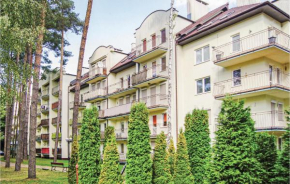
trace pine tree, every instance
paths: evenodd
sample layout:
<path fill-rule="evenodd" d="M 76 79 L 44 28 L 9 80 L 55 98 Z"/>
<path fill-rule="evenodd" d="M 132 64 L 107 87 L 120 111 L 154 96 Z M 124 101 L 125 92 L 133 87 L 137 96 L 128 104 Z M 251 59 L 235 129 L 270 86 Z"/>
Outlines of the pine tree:
<path fill-rule="evenodd" d="M 270 183 L 268 182 L 274 178 L 274 177 L 273 173 L 275 164 L 277 159 L 277 150 L 275 142 L 275 138 L 274 136 L 264 132 L 265 133 L 258 133 L 256 134 L 256 138 L 257 148 L 255 154 L 257 159 L 260 163 L 264 172 L 262 172 L 260 178 L 262 179 L 262 183 Z"/>
<path fill-rule="evenodd" d="M 110 134 L 110 138 L 111 139 L 107 140 L 107 145 L 104 152 L 103 162 L 100 176 L 99 180 L 99 184 L 121 184 L 122 182 L 122 180 L 119 169 L 119 154 L 117 148 L 116 138 L 114 132 L 114 128 L 112 134 Z"/>
<path fill-rule="evenodd" d="M 151 184 L 152 180 L 152 162 L 150 153 L 151 149 L 150 144 L 150 130 L 148 125 L 149 117 L 148 118 L 149 113 L 147 108 L 144 103 L 135 103 L 131 108 L 131 112 L 129 118 L 128 142 L 127 164 L 126 169 L 126 184 L 134 184 L 138 183 L 147 184 Z"/>
<path fill-rule="evenodd" d="M 214 152 L 212 168 L 213 172 L 212 179 L 212 183 L 243 183 L 256 184 L 261 183 L 261 179 L 258 177 L 261 171 L 261 167 L 259 163 L 255 157 L 255 137 L 254 121 L 251 119 L 250 108 L 244 108 L 244 101 L 235 101 L 230 97 L 226 97 L 223 101 L 220 114 L 219 115 L 219 129 L 216 133 L 216 141 L 214 147 Z"/>
<path fill-rule="evenodd" d="M 175 176 L 174 175 L 175 162 L 176 154 L 173 140 L 171 137 L 169 147 L 167 151 L 168 152 L 167 155 L 168 158 L 167 158 L 169 166 L 169 169 L 171 176 Z"/>
<path fill-rule="evenodd" d="M 185 124 L 185 134 L 190 164 L 191 168 L 191 172 L 193 175 L 196 183 L 204 183 L 208 182 L 208 174 L 210 158 L 210 149 L 211 151 L 210 143 L 209 130 L 208 119 L 208 115 L 206 110 L 202 110 L 194 109 L 193 112 L 186 115 Z"/>
<path fill-rule="evenodd" d="M 76 184 L 76 170 L 75 166 L 78 162 L 78 141 L 76 135 L 73 139 L 72 148 L 71 156 L 69 165 L 68 176 L 68 183 L 71 184 Z"/>
<path fill-rule="evenodd" d="M 111 137 L 115 135 L 114 128 L 115 127 L 109 126 L 107 127 L 106 127 L 105 131 L 104 140 L 103 153 L 104 151 L 107 143 L 111 138 Z"/>
<path fill-rule="evenodd" d="M 84 110 L 84 113 L 82 125 L 80 133 L 81 135 L 79 143 L 79 175 L 80 183 L 87 183 L 89 184 L 94 183 L 98 183 L 98 178 L 99 180 L 101 162 L 100 151 L 100 134 L 98 116 L 98 111 L 97 109 L 94 105 L 92 108 Z"/>
<path fill-rule="evenodd" d="M 153 163 L 153 183 L 156 184 L 167 184 L 171 182 L 172 178 L 171 174 L 170 173 L 170 168 L 167 160 L 166 143 L 166 137 L 163 131 L 157 137 L 155 144 Z"/>
<path fill-rule="evenodd" d="M 191 172 L 188 154 L 187 148 L 186 141 L 183 131 L 181 130 L 179 134 L 177 148 L 175 164 L 174 178 L 174 184 L 193 184 L 194 182 L 194 178 Z"/>

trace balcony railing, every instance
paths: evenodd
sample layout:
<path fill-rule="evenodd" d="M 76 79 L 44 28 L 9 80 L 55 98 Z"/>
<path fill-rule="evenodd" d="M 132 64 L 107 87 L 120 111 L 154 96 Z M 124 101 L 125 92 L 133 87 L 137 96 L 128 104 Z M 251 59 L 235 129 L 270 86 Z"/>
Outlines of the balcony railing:
<path fill-rule="evenodd" d="M 125 104 L 123 105 L 117 106 L 110 108 L 104 110 L 104 117 L 108 117 L 117 116 L 124 115 L 129 113 L 132 105 L 132 103 L 127 103 L 129 104 Z"/>
<path fill-rule="evenodd" d="M 57 154 L 60 155 L 62 154 L 62 149 L 61 148 L 57 148 Z M 52 150 L 52 154 L 54 154 L 54 149 L 55 151 L 54 147 Z"/>
<path fill-rule="evenodd" d="M 49 139 L 49 133 L 44 133 L 46 134 L 41 134 L 41 140 L 48 141 Z"/>
<path fill-rule="evenodd" d="M 52 133 L 52 137 L 50 138 L 55 139 L 56 137 L 56 133 Z M 59 136 L 57 137 L 61 138 L 61 136 L 62 136 L 60 132 L 59 131 Z"/>
<path fill-rule="evenodd" d="M 231 58 L 239 55 L 244 54 L 270 46 L 277 46 L 283 49 L 290 50 L 290 36 L 287 34 L 273 27 L 266 29 L 242 38 L 238 40 L 230 42 L 214 48 L 213 53 L 214 63 L 217 63 L 223 60 Z"/>
<path fill-rule="evenodd" d="M 38 125 L 41 126 L 49 126 L 49 119 L 42 119 L 40 124 Z"/>
<path fill-rule="evenodd" d="M 91 68 L 89 72 L 89 77 L 92 78 L 98 75 L 107 75 L 107 68 L 105 67 L 93 67 L 95 68 Z"/>
<path fill-rule="evenodd" d="M 164 78 L 168 78 L 168 67 L 164 65 L 158 65 L 150 68 L 142 69 L 144 70 L 138 73 L 132 75 L 132 84 L 135 85 L 136 85 L 143 82 L 148 81 L 152 79 L 159 78 L 159 77 Z"/>
<path fill-rule="evenodd" d="M 166 37 L 162 39 L 163 38 L 159 35 L 154 39 L 150 39 L 146 40 L 146 42 L 145 46 L 143 42 L 140 44 L 136 46 L 136 56 L 138 57 L 140 55 L 144 54 L 153 50 L 157 48 L 165 48 L 165 50 L 168 46 L 168 41 L 167 43 L 168 39 Z"/>
<path fill-rule="evenodd" d="M 115 129 L 116 137 L 116 139 L 127 139 L 128 137 L 128 129 L 126 128 L 121 129 L 123 128 L 119 129 Z"/>
<path fill-rule="evenodd" d="M 43 89 L 41 95 L 43 99 L 49 98 L 49 89 Z"/>
<path fill-rule="evenodd" d="M 144 102 L 149 109 L 152 108 L 163 106 L 166 107 L 168 106 L 168 96 L 165 94 L 155 94 L 157 95 L 153 95 L 145 97 L 140 98 L 139 102 Z"/>
<path fill-rule="evenodd" d="M 86 107 L 85 102 L 79 102 L 79 108 L 85 108 Z M 69 107 L 71 108 L 69 109 L 73 109 L 74 105 L 74 101 L 70 102 Z"/>
<path fill-rule="evenodd" d="M 79 116 L 78 118 L 78 122 L 76 123 L 81 124 L 82 122 L 83 116 Z M 72 117 L 69 121 L 69 125 L 72 125 L 72 119 L 73 121 Z"/>
<path fill-rule="evenodd" d="M 117 93 L 123 91 L 132 87 L 132 81 L 130 76 L 129 78 L 125 79 L 122 81 L 116 83 L 109 86 L 108 87 L 108 94 L 112 94 Z"/>
<path fill-rule="evenodd" d="M 43 105 L 41 105 L 41 112 L 44 113 L 48 113 L 49 111 L 49 105 L 47 104 Z"/>
<path fill-rule="evenodd" d="M 287 127 L 287 122 L 285 118 L 285 115 L 283 111 L 270 111 L 266 112 L 261 112 L 253 113 L 251 114 L 252 118 L 256 123 L 255 124 L 255 128 L 258 130 L 268 130 L 283 129 Z"/>
<path fill-rule="evenodd" d="M 119 156 L 119 160 L 121 161 L 125 161 L 126 159 L 126 153 L 120 153 Z"/>
<path fill-rule="evenodd" d="M 36 154 L 41 154 L 41 148 L 36 148 Z"/>
<path fill-rule="evenodd" d="M 41 136 L 36 136 L 36 141 L 39 142 L 41 141 Z"/>
<path fill-rule="evenodd" d="M 55 95 L 59 93 L 59 86 L 55 86 L 57 87 L 52 88 L 52 94 Z"/>
<path fill-rule="evenodd" d="M 55 125 L 57 124 L 57 119 L 58 117 L 52 118 L 52 124 Z M 60 119 L 60 122 L 59 122 L 61 126 L 61 119 Z M 61 118 L 61 117 L 60 118 Z"/>
<path fill-rule="evenodd" d="M 58 102 L 54 102 L 51 107 L 53 111 L 54 110 L 58 110 L 59 102 L 57 101 Z"/>
<path fill-rule="evenodd" d="M 49 155 L 49 148 L 42 148 L 41 151 L 42 154 L 45 155 Z"/>
<path fill-rule="evenodd" d="M 103 89 L 97 89 L 88 93 L 84 94 L 84 101 L 87 101 L 92 100 L 98 97 L 102 97 L 106 95 L 107 95 L 107 91 L 106 88 L 101 88 Z"/>
<path fill-rule="evenodd" d="M 214 95 L 216 98 L 223 97 L 228 94 L 233 95 L 252 92 L 257 91 L 259 91 L 272 88 L 276 88 L 286 90 L 290 90 L 290 75 L 276 70 L 272 71 L 273 72 L 265 71 L 251 74 L 232 79 L 227 80 L 215 83 L 214 86 Z"/>

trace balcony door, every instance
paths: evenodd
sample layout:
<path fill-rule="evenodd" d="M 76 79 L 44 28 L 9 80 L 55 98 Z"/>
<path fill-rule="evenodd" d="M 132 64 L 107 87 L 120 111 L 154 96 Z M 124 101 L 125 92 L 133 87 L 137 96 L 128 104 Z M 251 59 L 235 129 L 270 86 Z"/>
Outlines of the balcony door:
<path fill-rule="evenodd" d="M 269 75 L 270 87 L 272 85 L 273 79 L 273 66 L 269 65 Z"/>
<path fill-rule="evenodd" d="M 281 78 L 280 79 L 281 74 L 280 70 L 281 69 L 277 68 L 277 84 L 280 84 Z"/>
<path fill-rule="evenodd" d="M 156 104 L 156 87 L 155 86 L 150 89 L 151 95 L 151 105 L 149 106 L 155 106 Z"/>
<path fill-rule="evenodd" d="M 157 76 L 156 69 L 156 61 L 155 61 L 153 62 L 152 63 L 152 77 L 156 77 Z"/>
<path fill-rule="evenodd" d="M 147 103 L 147 89 L 143 89 L 145 90 L 142 90 L 142 100 L 141 101 L 145 103 Z"/>
<path fill-rule="evenodd" d="M 275 115 L 275 111 L 276 103 L 275 102 L 271 102 L 271 126 L 274 127 L 275 123 L 275 117 L 276 119 Z"/>

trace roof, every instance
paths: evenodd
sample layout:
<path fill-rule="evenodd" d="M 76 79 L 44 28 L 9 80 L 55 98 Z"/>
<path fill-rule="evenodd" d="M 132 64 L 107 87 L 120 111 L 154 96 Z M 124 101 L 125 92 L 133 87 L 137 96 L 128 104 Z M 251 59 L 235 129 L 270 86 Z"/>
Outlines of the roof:
<path fill-rule="evenodd" d="M 221 6 L 213 10 L 204 16 L 199 19 L 194 23 L 188 26 L 182 30 L 177 34 L 179 37 L 177 41 L 181 45 L 182 45 L 218 30 L 230 25 L 254 15 L 259 13 L 264 12 L 268 14 L 273 17 L 277 16 L 276 17 L 280 21 L 284 21 L 289 20 L 289 15 L 281 10 L 279 8 L 267 1 L 266 2 L 236 7 L 229 9 L 228 7 L 228 3 Z M 275 8 L 276 12 L 269 12 Z M 262 8 L 267 5 L 271 8 Z M 210 30 L 212 32 L 206 32 Z"/>
<path fill-rule="evenodd" d="M 115 73 L 116 73 L 127 68 L 132 66 L 136 64 L 133 61 L 133 60 L 136 56 L 136 52 L 135 50 L 130 53 L 124 58 L 114 66 L 111 68 L 110 72 Z"/>

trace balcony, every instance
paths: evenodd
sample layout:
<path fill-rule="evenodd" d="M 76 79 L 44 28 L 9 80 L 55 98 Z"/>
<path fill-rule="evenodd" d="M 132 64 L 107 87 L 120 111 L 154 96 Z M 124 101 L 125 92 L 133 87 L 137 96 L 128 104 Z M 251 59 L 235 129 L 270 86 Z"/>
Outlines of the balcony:
<path fill-rule="evenodd" d="M 289 46 L 290 39 L 289 35 L 273 27 L 269 28 L 242 38 L 238 40 L 231 42 L 225 44 L 214 48 L 213 51 L 214 64 L 219 65 L 217 66 L 227 67 L 245 62 L 251 60 L 262 57 L 266 57 L 282 64 L 289 63 L 289 59 L 290 45 Z"/>
<path fill-rule="evenodd" d="M 107 68 L 103 67 L 93 67 L 95 68 L 91 68 L 89 72 L 89 80 L 88 78 L 87 83 L 92 84 L 90 83 L 94 83 L 107 77 Z"/>
<path fill-rule="evenodd" d="M 151 131 L 150 138 L 154 139 L 158 137 L 156 136 L 161 133 L 163 131 L 165 134 L 165 136 L 168 132 L 168 127 L 166 126 L 162 126 L 158 124 L 156 125 L 149 125 L 150 133 Z"/>
<path fill-rule="evenodd" d="M 58 100 L 57 102 L 54 102 L 51 107 L 53 111 L 57 111 L 56 112 L 58 111 L 59 104 Z"/>
<path fill-rule="evenodd" d="M 43 89 L 41 95 L 41 97 L 42 99 L 47 101 L 49 98 L 49 89 Z"/>
<path fill-rule="evenodd" d="M 40 98 L 41 94 L 37 94 L 39 95 L 38 98 L 37 104 L 40 105 L 41 103 L 41 96 Z"/>
<path fill-rule="evenodd" d="M 126 153 L 120 153 L 119 156 L 119 161 L 121 162 L 125 162 L 126 160 Z"/>
<path fill-rule="evenodd" d="M 56 139 L 56 133 L 52 133 L 51 139 L 54 139 L 52 140 Z M 59 137 L 58 135 L 59 140 L 57 141 L 61 141 L 61 137 L 62 137 L 61 133 L 59 131 Z"/>
<path fill-rule="evenodd" d="M 144 42 L 141 44 L 136 46 L 136 58 L 132 61 L 139 63 L 143 63 L 141 62 L 147 61 L 151 59 L 161 55 L 167 52 L 168 42 L 167 43 L 167 38 L 163 38 L 162 40 L 161 36 L 156 36 L 156 39 L 150 39 L 146 41 L 146 44 L 144 44 Z"/>
<path fill-rule="evenodd" d="M 79 110 L 85 109 L 86 107 L 85 102 L 79 102 Z M 71 110 L 72 109 L 74 108 L 74 101 L 70 102 L 69 106 Z"/>
<path fill-rule="evenodd" d="M 41 108 L 38 108 L 37 111 L 37 117 L 41 117 Z"/>
<path fill-rule="evenodd" d="M 132 85 L 139 88 L 152 85 L 152 84 L 156 84 L 167 80 L 168 78 L 168 67 L 167 67 L 163 65 L 159 65 L 149 68 L 147 68 L 140 72 L 132 75 Z"/>
<path fill-rule="evenodd" d="M 132 104 L 133 103 L 129 103 L 127 104 L 122 105 L 118 106 L 117 106 L 110 108 L 104 110 L 104 116 L 105 118 L 114 119 L 124 119 L 121 117 L 126 116 L 128 116 L 129 115 Z"/>
<path fill-rule="evenodd" d="M 59 95 L 59 86 L 56 86 L 52 88 L 52 95 L 58 97 Z"/>
<path fill-rule="evenodd" d="M 53 118 L 52 119 L 52 125 L 56 126 L 57 124 L 57 117 Z M 61 118 L 59 124 L 60 122 L 60 127 L 62 122 L 61 121 Z"/>
<path fill-rule="evenodd" d="M 45 155 L 49 155 L 49 148 L 42 148 L 41 150 L 41 154 Z"/>
<path fill-rule="evenodd" d="M 115 129 L 116 137 L 117 142 L 119 140 L 127 140 L 128 136 L 128 129 L 126 128 L 121 129 L 123 128 L 119 129 Z"/>
<path fill-rule="evenodd" d="M 287 126 L 287 122 L 285 118 L 285 114 L 283 112 L 279 111 L 270 111 L 266 112 L 261 112 L 253 113 L 251 114 L 252 118 L 255 122 L 255 129 L 258 131 L 280 131 L 286 128 Z"/>
<path fill-rule="evenodd" d="M 42 133 L 41 136 L 41 140 L 44 141 L 49 141 L 49 133 Z"/>
<path fill-rule="evenodd" d="M 113 84 L 109 86 L 108 87 L 108 97 L 112 98 L 116 98 L 130 94 L 134 93 L 137 89 L 132 87 L 131 78 L 127 78 L 129 79 L 126 79 L 117 83 Z"/>
<path fill-rule="evenodd" d="M 49 125 L 49 119 L 42 119 L 39 125 L 37 126 L 40 127 L 48 127 Z"/>
<path fill-rule="evenodd" d="M 36 148 L 36 154 L 39 155 L 41 154 L 41 148 Z"/>
<path fill-rule="evenodd" d="M 85 93 L 83 97 L 84 97 L 84 101 L 87 102 L 91 103 L 105 99 L 107 94 L 107 89 L 105 88 L 101 89 L 97 89 L 93 91 L 86 93 Z"/>
<path fill-rule="evenodd" d="M 274 72 L 265 71 L 251 74 L 243 76 L 239 78 L 231 79 L 215 83 L 214 86 L 214 95 L 216 99 L 220 99 L 224 98 L 228 94 L 233 95 L 235 99 L 237 97 L 242 98 L 256 96 L 258 95 L 269 94 L 276 97 L 283 98 L 289 98 L 290 84 L 290 74 L 282 73 L 276 70 L 272 71 Z"/>
<path fill-rule="evenodd" d="M 77 125 L 80 126 L 82 122 L 83 117 L 81 116 L 79 116 L 78 119 Z M 72 126 L 72 119 L 73 121 L 72 117 L 69 121 L 69 125 Z"/>
<path fill-rule="evenodd" d="M 62 149 L 61 148 L 57 148 L 57 155 L 61 155 L 62 153 Z M 55 151 L 54 147 L 52 150 L 52 154 L 54 154 L 54 149 Z"/>
<path fill-rule="evenodd" d="M 36 141 L 39 142 L 41 141 L 41 136 L 36 136 Z"/>
<path fill-rule="evenodd" d="M 41 105 L 41 112 L 44 114 L 48 114 L 49 112 L 49 105 L 47 104 L 45 105 Z"/>

